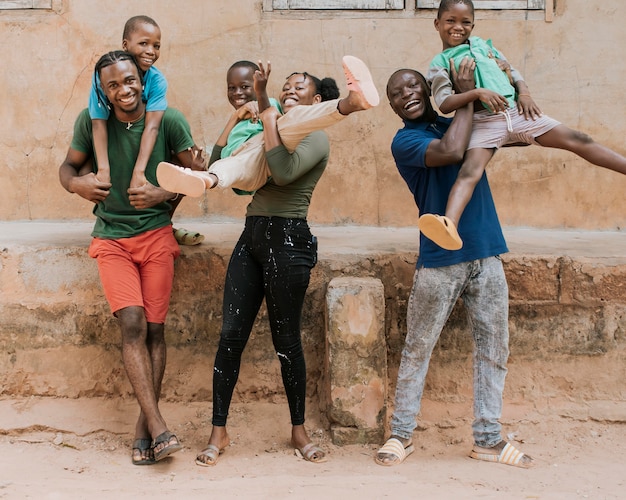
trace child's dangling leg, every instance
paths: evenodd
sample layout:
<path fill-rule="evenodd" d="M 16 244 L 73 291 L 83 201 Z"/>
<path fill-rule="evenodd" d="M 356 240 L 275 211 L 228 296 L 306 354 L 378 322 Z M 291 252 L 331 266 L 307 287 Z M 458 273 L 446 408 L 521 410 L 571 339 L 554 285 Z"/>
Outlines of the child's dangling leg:
<path fill-rule="evenodd" d="M 482 177 L 485 167 L 496 150 L 476 148 L 466 151 L 465 159 L 458 173 L 457 178 L 450 191 L 444 216 L 432 214 L 423 214 L 418 221 L 418 227 L 423 234 L 445 250 L 458 250 L 464 246 L 457 229 L 461 217 L 474 192 L 475 187 Z"/>

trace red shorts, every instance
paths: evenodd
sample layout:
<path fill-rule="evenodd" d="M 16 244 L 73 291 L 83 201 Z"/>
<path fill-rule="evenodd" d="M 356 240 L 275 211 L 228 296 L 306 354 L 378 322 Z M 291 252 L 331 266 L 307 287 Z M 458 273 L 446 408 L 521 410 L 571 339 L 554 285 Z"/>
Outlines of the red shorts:
<path fill-rule="evenodd" d="M 174 273 L 174 260 L 180 255 L 180 249 L 173 235 L 172 225 L 153 230 L 129 238 L 111 239 L 93 238 L 88 252 L 91 257 L 96 259 L 104 292 L 111 309 L 114 314 L 121 309 L 132 306 L 144 307 L 147 322 L 163 324 L 168 311 Z"/>

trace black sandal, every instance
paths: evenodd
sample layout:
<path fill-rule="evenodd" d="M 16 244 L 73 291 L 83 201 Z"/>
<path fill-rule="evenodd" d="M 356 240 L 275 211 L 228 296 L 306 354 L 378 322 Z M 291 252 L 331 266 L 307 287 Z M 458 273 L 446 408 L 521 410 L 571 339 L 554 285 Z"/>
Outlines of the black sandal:
<path fill-rule="evenodd" d="M 148 438 L 141 438 L 137 439 L 133 442 L 131 460 L 134 465 L 151 465 L 156 463 L 153 450 L 152 444 L 152 440 Z M 139 451 L 140 457 L 142 457 L 138 460 L 135 459 L 135 451 Z"/>
<path fill-rule="evenodd" d="M 152 446 L 153 450 L 157 448 L 158 445 L 164 443 L 168 443 L 167 445 L 158 451 L 155 451 L 154 454 L 155 461 L 159 461 L 164 458 L 182 449 L 182 446 L 175 434 L 169 431 L 165 431 L 154 439 Z M 176 442 L 169 444 L 172 439 Z"/>

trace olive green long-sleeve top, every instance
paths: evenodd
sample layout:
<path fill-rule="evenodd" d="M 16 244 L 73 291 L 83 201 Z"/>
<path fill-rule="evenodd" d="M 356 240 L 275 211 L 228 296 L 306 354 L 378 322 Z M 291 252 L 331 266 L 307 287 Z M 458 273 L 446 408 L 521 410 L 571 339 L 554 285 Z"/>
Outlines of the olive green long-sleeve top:
<path fill-rule="evenodd" d="M 266 152 L 266 156 L 271 176 L 268 182 L 261 188 L 256 191 L 251 202 L 247 208 L 246 216 L 275 216 L 287 218 L 301 218 L 306 219 L 313 191 L 324 171 L 328 161 L 330 150 L 329 141 L 325 132 L 318 131 L 310 134 L 302 140 L 294 152 L 290 154 L 284 146 L 278 146 Z"/>

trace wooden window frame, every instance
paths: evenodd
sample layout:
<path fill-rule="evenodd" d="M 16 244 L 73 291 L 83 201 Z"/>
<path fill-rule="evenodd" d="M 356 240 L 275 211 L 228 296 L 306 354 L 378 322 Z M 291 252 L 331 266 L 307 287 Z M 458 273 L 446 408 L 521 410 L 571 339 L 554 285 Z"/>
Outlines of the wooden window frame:
<path fill-rule="evenodd" d="M 263 0 L 264 11 L 298 11 L 307 10 L 311 11 L 326 10 L 384 10 L 388 11 L 403 10 L 437 9 L 441 0 Z M 544 10 L 552 0 L 474 0 L 474 5 L 477 10 Z"/>
<path fill-rule="evenodd" d="M 473 2 L 475 9 L 490 10 L 543 10 L 546 6 L 546 0 L 473 0 Z M 416 0 L 416 8 L 439 8 L 440 0 Z"/>
<path fill-rule="evenodd" d="M 53 7 L 53 0 L 0 0 L 0 10 L 11 10 L 42 9 L 51 10 Z"/>
<path fill-rule="evenodd" d="M 269 7 L 273 10 L 286 10 L 290 11 L 297 10 L 403 10 L 405 0 L 264 0 L 264 11 Z"/>

